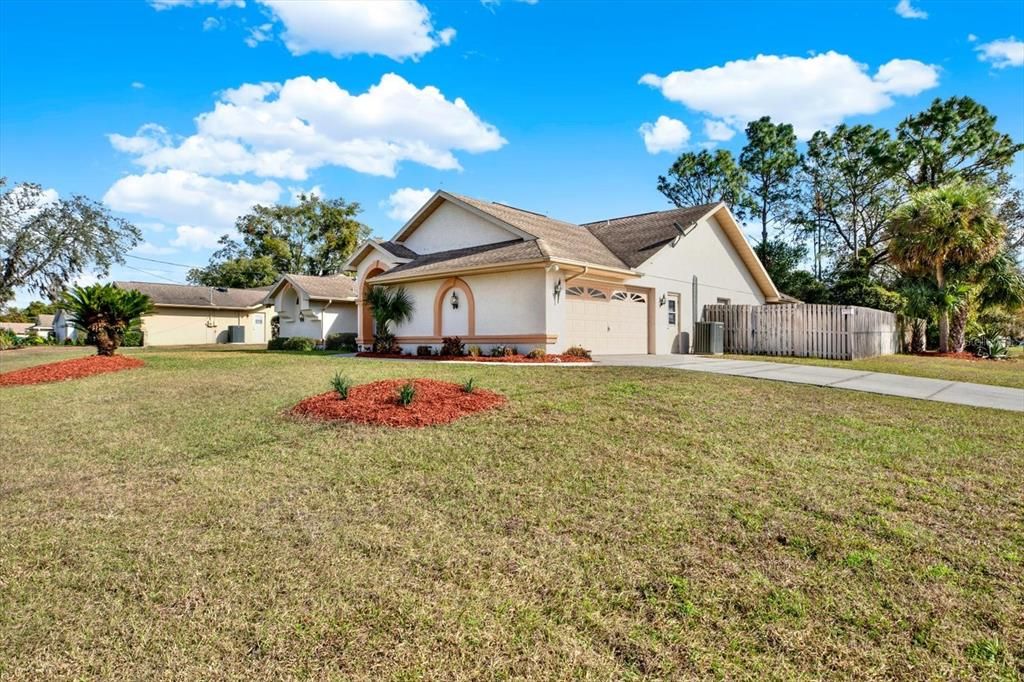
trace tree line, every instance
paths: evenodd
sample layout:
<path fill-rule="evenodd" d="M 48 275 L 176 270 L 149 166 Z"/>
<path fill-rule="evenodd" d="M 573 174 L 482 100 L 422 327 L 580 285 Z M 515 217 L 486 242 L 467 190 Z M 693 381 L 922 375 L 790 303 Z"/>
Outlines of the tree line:
<path fill-rule="evenodd" d="M 963 351 L 971 324 L 979 334 L 987 324 L 1003 333 L 1023 334 L 1024 280 L 1019 262 L 1024 241 L 1024 191 L 1012 185 L 1011 165 L 1024 146 L 996 128 L 996 117 L 969 96 L 935 100 L 928 108 L 901 121 L 893 132 L 867 124 L 837 126 L 832 132 L 817 131 L 801 150 L 792 126 L 763 117 L 746 125 L 746 143 L 737 158 L 727 150 L 688 152 L 679 156 L 657 183 L 658 191 L 679 207 L 726 201 L 740 220 L 761 232 L 754 248 L 780 290 L 804 302 L 867 306 L 932 320 L 940 350 Z"/>

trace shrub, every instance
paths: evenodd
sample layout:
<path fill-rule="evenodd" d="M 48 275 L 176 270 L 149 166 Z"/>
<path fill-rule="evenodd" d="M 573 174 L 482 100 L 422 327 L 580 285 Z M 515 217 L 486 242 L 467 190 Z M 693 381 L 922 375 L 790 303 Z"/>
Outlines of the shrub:
<path fill-rule="evenodd" d="M 973 338 L 969 346 L 978 357 L 991 360 L 1006 359 L 1008 356 L 1008 347 L 1005 338 L 1000 334 L 992 330 L 988 330 Z"/>
<path fill-rule="evenodd" d="M 333 388 L 337 393 L 340 400 L 346 400 L 348 397 L 350 388 L 352 387 L 352 381 L 348 378 L 340 373 L 336 373 L 332 379 L 331 384 Z"/>
<path fill-rule="evenodd" d="M 73 346 L 74 344 L 74 340 L 69 336 L 64 338 L 63 345 L 68 346 Z"/>
<path fill-rule="evenodd" d="M 591 352 L 579 345 L 575 345 L 566 349 L 563 354 L 572 357 L 591 359 Z"/>
<path fill-rule="evenodd" d="M 416 353 L 417 356 L 429 356 L 433 355 L 433 350 L 432 346 L 426 345 L 417 346 Z"/>
<path fill-rule="evenodd" d="M 124 334 L 124 340 L 121 345 L 127 347 L 141 347 L 143 344 L 143 335 L 141 331 L 129 331 Z"/>
<path fill-rule="evenodd" d="M 379 333 L 374 337 L 372 349 L 374 353 L 393 354 L 401 354 L 401 348 L 394 336 L 390 334 L 385 334 Z"/>
<path fill-rule="evenodd" d="M 18 341 L 13 331 L 6 329 L 0 329 L 0 350 L 12 348 L 16 346 Z"/>
<path fill-rule="evenodd" d="M 348 332 L 344 333 L 337 333 L 328 335 L 325 341 L 325 350 L 351 352 L 356 349 L 356 333 Z"/>
<path fill-rule="evenodd" d="M 400 388 L 398 394 L 398 403 L 403 406 L 408 406 L 413 402 L 416 392 L 415 386 L 410 380 Z"/>
<path fill-rule="evenodd" d="M 470 345 L 468 348 L 468 355 L 475 357 L 479 357 L 483 354 L 480 346 L 476 345 Z"/>
<path fill-rule="evenodd" d="M 459 336 L 453 336 L 449 337 L 443 337 L 440 355 L 447 356 L 461 356 L 465 355 L 465 348 Z"/>
<path fill-rule="evenodd" d="M 462 384 L 462 390 L 466 393 L 472 393 L 475 389 L 475 381 L 472 377 Z"/>
<path fill-rule="evenodd" d="M 279 337 L 273 338 L 267 343 L 267 351 L 277 351 L 284 350 L 284 344 L 287 340 L 287 337 Z"/>
<path fill-rule="evenodd" d="M 306 352 L 314 350 L 316 343 L 314 339 L 307 337 L 288 337 L 283 344 L 283 350 L 290 351 L 301 351 Z"/>
<path fill-rule="evenodd" d="M 527 355 L 528 358 L 535 359 L 543 359 L 546 354 L 546 349 L 541 347 L 537 347 L 530 351 Z"/>
<path fill-rule="evenodd" d="M 518 354 L 518 350 L 516 346 L 506 345 L 495 345 L 491 351 L 491 356 L 496 357 L 511 357 Z"/>
<path fill-rule="evenodd" d="M 32 335 L 21 338 L 18 342 L 18 346 L 28 346 L 45 345 L 45 340 L 41 337 L 37 335 Z"/>

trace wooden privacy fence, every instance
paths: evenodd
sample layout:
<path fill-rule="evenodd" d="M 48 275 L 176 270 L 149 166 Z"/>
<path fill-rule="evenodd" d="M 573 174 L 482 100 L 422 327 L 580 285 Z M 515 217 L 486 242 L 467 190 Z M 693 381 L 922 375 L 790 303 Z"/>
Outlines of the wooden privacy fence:
<path fill-rule="evenodd" d="M 810 304 L 756 305 L 717 305 L 705 305 L 703 312 L 703 321 L 724 323 L 724 349 L 726 353 L 811 357 L 830 359 L 855 359 L 895 353 L 900 350 L 901 330 L 895 314 L 865 307 Z"/>

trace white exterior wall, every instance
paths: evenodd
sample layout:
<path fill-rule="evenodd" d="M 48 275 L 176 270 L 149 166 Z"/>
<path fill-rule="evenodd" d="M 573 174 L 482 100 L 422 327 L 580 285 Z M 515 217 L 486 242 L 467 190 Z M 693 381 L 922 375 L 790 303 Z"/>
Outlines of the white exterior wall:
<path fill-rule="evenodd" d="M 355 302 L 330 302 L 308 298 L 287 283 L 275 297 L 274 306 L 279 318 L 279 336 L 283 338 L 296 337 L 304 337 L 321 340 L 334 333 L 357 333 L 357 319 Z M 315 319 L 310 315 L 303 315 L 302 310 L 314 312 L 319 319 Z"/>
<path fill-rule="evenodd" d="M 627 283 L 634 286 L 655 288 L 655 301 L 659 302 L 663 294 L 679 293 L 681 302 L 681 331 L 687 335 L 689 347 L 673 349 L 674 335 L 668 324 L 668 305 L 658 305 L 655 314 L 655 353 L 662 354 L 681 351 L 688 352 L 692 349 L 694 308 L 699 322 L 703 305 L 716 303 L 718 298 L 729 299 L 732 304 L 762 305 L 766 302 L 763 294 L 715 218 L 709 217 L 698 224 L 696 228 L 677 242 L 675 246 L 668 245 L 636 269 L 645 274 L 640 278 Z M 694 275 L 698 282 L 696 303 L 694 307 L 693 284 Z"/>
<path fill-rule="evenodd" d="M 501 242 L 514 239 L 518 236 L 464 209 L 449 202 L 444 202 L 409 235 L 402 243 L 415 252 L 425 254 Z"/>

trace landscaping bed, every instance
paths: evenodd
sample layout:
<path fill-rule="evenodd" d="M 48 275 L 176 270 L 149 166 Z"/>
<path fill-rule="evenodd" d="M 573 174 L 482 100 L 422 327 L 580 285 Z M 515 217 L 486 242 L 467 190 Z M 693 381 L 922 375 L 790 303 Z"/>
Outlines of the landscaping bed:
<path fill-rule="evenodd" d="M 356 354 L 357 357 L 385 359 L 474 362 L 487 363 L 549 364 L 574 363 L 592 363 L 590 358 L 575 355 L 555 354 L 548 354 L 537 357 L 533 357 L 519 354 L 507 356 L 481 356 L 465 355 L 461 356 L 447 355 L 420 355 L 389 353 L 360 352 Z"/>
<path fill-rule="evenodd" d="M 94 375 L 119 371 L 139 367 L 144 364 L 141 360 L 120 355 L 110 356 L 100 356 L 91 356 L 38 365 L 0 374 L 0 386 L 28 385 L 82 378 Z"/>
<path fill-rule="evenodd" d="M 410 382 L 403 380 L 378 381 L 350 388 L 347 399 L 341 399 L 335 390 L 304 399 L 290 410 L 292 414 L 320 421 L 339 421 L 396 427 L 420 427 L 448 423 L 467 415 L 500 406 L 507 401 L 502 395 L 477 388 L 468 393 L 460 384 L 427 379 L 417 379 Z M 415 398 L 407 405 L 399 404 L 398 393 L 409 382 L 415 387 Z"/>

